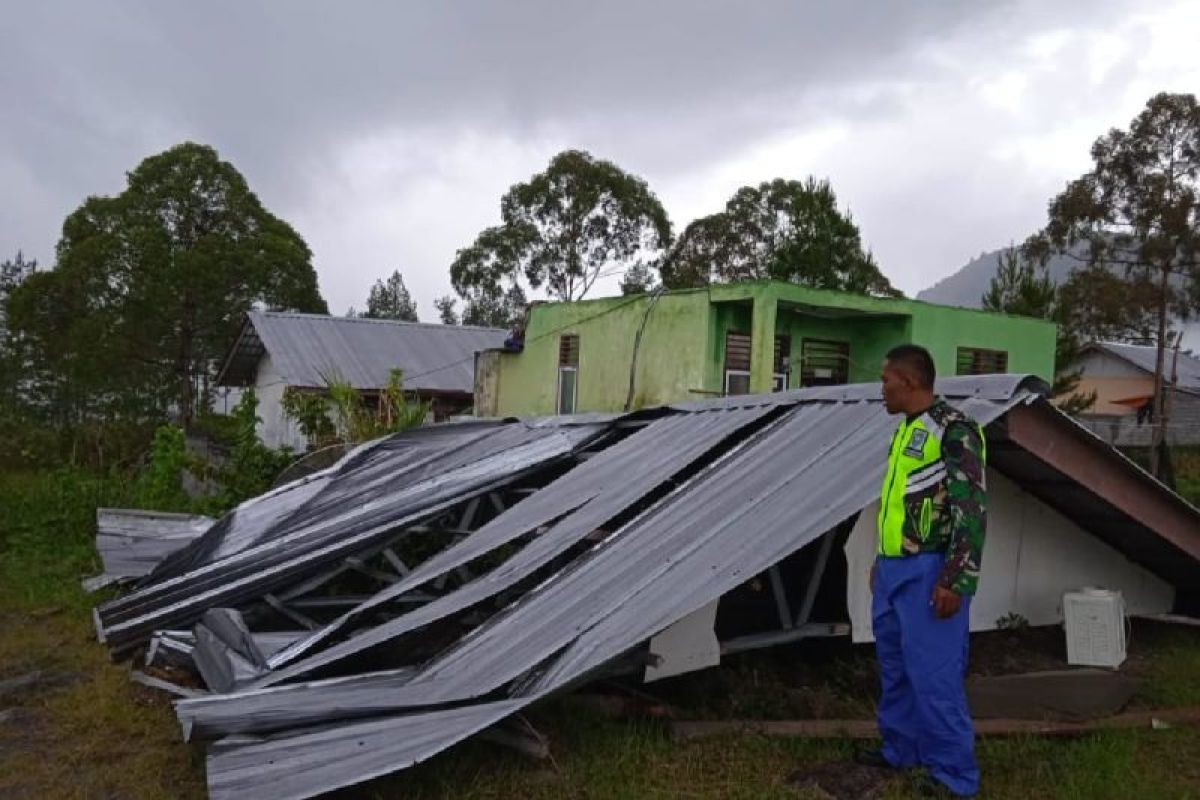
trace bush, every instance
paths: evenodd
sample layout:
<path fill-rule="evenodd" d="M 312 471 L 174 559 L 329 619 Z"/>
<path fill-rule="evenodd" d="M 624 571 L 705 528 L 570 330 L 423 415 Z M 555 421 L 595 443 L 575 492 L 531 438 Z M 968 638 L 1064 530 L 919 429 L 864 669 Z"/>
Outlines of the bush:
<path fill-rule="evenodd" d="M 191 504 L 182 487 L 183 470 L 189 463 L 183 429 L 172 425 L 163 425 L 155 432 L 147 465 L 137 479 L 135 485 L 135 502 L 139 508 L 163 511 L 189 511 Z"/>

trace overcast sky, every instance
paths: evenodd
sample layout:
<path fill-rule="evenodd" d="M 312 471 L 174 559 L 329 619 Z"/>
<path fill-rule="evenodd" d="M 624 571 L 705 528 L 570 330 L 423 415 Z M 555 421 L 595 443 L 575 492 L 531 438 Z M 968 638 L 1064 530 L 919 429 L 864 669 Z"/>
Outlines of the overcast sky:
<path fill-rule="evenodd" d="M 693 218 L 719 210 L 737 187 L 773 178 L 829 177 L 892 283 L 914 294 L 982 252 L 1022 239 L 1043 222 L 1047 200 L 1087 166 L 1089 143 L 1111 126 L 1124 126 L 1157 91 L 1196 92 L 1200 86 L 1200 3 L 1193 0 L 924 0 L 729 2 L 695 0 L 340 2 L 39 2 L 7 3 L 0 22 L 5 57 L 0 79 L 0 259 L 22 250 L 49 267 L 63 218 L 90 194 L 116 194 L 140 159 L 187 139 L 210 144 L 243 173 L 267 207 L 297 228 L 312 248 L 322 290 L 335 314 L 363 304 L 370 283 L 399 267 L 429 320 L 434 296 L 449 292 L 448 267 L 456 251 L 499 218 L 498 200 L 510 184 L 527 179 L 563 148 L 583 148 L 645 178 L 666 206 L 678 233 Z"/>

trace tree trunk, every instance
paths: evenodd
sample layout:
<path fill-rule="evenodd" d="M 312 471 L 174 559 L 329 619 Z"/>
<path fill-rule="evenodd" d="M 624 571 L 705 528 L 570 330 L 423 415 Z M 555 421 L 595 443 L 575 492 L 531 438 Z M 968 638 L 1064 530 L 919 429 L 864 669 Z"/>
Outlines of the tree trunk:
<path fill-rule="evenodd" d="M 1161 291 L 1159 301 L 1157 347 L 1152 406 L 1153 416 L 1152 438 L 1150 458 L 1150 471 L 1157 478 L 1161 479 L 1160 449 L 1165 436 L 1164 403 L 1164 380 L 1167 321 L 1170 270 L 1165 266 L 1161 270 Z"/>
<path fill-rule="evenodd" d="M 179 406 L 178 413 L 181 426 L 186 430 L 190 427 L 193 415 L 192 358 L 193 353 L 194 335 L 191 302 L 185 297 L 181 316 L 179 345 L 176 363 L 176 371 L 179 384 L 178 402 Z"/>

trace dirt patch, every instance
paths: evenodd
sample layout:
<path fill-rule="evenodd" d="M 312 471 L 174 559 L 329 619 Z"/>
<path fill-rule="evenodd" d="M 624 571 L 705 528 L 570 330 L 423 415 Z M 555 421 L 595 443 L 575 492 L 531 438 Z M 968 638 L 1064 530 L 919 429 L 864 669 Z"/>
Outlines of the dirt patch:
<path fill-rule="evenodd" d="M 795 771 L 787 781 L 796 787 L 816 792 L 819 796 L 833 800 L 876 800 L 883 797 L 887 789 L 897 781 L 896 773 L 876 767 L 865 766 L 847 761 L 834 761 Z"/>

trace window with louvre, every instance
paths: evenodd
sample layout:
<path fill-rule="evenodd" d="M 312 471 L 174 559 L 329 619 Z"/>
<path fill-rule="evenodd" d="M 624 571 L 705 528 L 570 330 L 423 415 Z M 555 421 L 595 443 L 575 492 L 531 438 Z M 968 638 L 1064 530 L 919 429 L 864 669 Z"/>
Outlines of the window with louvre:
<path fill-rule="evenodd" d="M 963 348 L 959 347 L 957 353 L 957 375 L 978 375 L 1006 373 L 1008 368 L 1007 355 L 1006 351 L 991 350 L 975 348 Z"/>
<path fill-rule="evenodd" d="M 751 355 L 752 338 L 750 334 L 730 330 L 726 335 L 725 354 L 724 391 L 726 395 L 748 394 L 750 390 Z M 789 335 L 775 336 L 773 360 L 773 376 L 772 391 L 780 391 L 788 388 L 789 378 L 791 345 Z"/>
<path fill-rule="evenodd" d="M 840 385 L 849 383 L 849 343 L 827 340 L 804 338 L 801 345 L 801 386 L 815 386 Z"/>
<path fill-rule="evenodd" d="M 786 390 L 789 385 L 791 343 L 790 336 L 778 335 L 775 339 L 773 377 L 773 391 L 779 391 Z"/>
<path fill-rule="evenodd" d="M 560 337 L 558 364 L 558 380 L 556 409 L 558 414 L 571 414 L 575 413 L 577 401 L 578 385 L 579 351 L 579 336 L 572 334 Z"/>
<path fill-rule="evenodd" d="M 726 335 L 725 350 L 724 393 L 728 395 L 737 395 L 748 394 L 750 390 L 751 340 L 750 334 L 733 331 L 728 331 Z"/>

